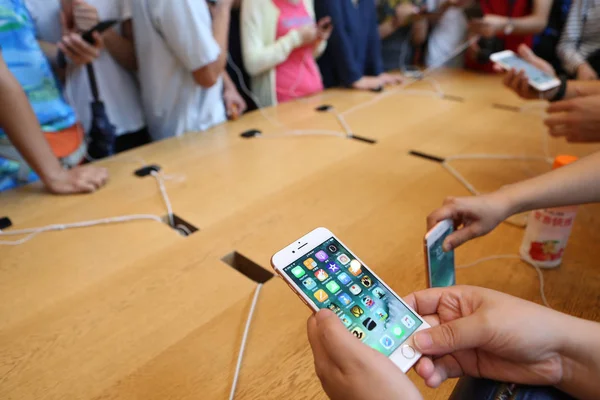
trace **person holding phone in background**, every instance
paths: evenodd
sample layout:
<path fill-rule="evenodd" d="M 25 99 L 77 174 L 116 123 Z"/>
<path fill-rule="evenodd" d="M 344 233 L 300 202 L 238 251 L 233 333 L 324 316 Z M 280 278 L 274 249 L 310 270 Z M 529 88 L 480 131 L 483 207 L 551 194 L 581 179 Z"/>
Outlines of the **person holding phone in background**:
<path fill-rule="evenodd" d="M 362 90 L 380 90 L 387 85 L 395 85 L 402 82 L 402 75 L 384 73 L 380 39 L 377 20 L 377 12 L 374 0 L 355 0 L 345 1 L 315 0 L 315 9 L 317 18 L 330 17 L 334 27 L 327 48 L 318 61 L 325 88 L 341 86 Z"/>
<path fill-rule="evenodd" d="M 135 41 L 143 103 L 152 140 L 159 140 L 195 131 L 203 131 L 226 121 L 228 116 L 236 118 L 245 111 L 246 105 L 226 71 L 230 16 L 233 0 L 220 0 L 210 7 L 205 0 L 137 0 L 132 3 L 132 10 Z"/>
<path fill-rule="evenodd" d="M 466 54 L 466 68 L 473 70 L 487 72 L 493 72 L 493 65 L 489 60 L 490 54 L 505 50 L 511 50 L 516 52 L 519 44 L 525 44 L 531 47 L 533 42 L 533 36 L 543 31 L 547 24 L 552 3 L 552 0 L 477 0 L 484 14 L 483 18 L 472 19 L 469 23 L 469 37 L 480 36 L 480 40 L 472 45 Z"/>
<path fill-rule="evenodd" d="M 558 55 L 562 62 L 563 67 L 570 76 L 574 77 L 578 80 L 597 80 L 600 72 L 600 0 L 574 0 L 571 6 L 566 24 L 562 33 L 560 41 L 557 49 Z"/>
<path fill-rule="evenodd" d="M 0 32 L 0 165 L 10 164 L 5 159 L 21 162 L 23 159 L 34 170 L 50 192 L 58 194 L 93 192 L 103 186 L 107 182 L 108 175 L 106 169 L 91 167 L 78 167 L 85 154 L 85 146 L 74 112 L 63 99 L 58 85 L 52 73 L 50 65 L 35 38 L 32 20 L 22 0 L 0 0 L 0 22 L 4 28 Z M 37 179 L 30 176 L 18 176 L 19 171 L 15 170 L 2 172 L 0 169 L 0 191 Z M 21 166 L 19 170 L 27 170 Z"/>
<path fill-rule="evenodd" d="M 116 129 L 115 151 L 119 153 L 150 142 L 146 129 L 139 88 L 134 75 L 138 67 L 133 40 L 133 32 L 130 0 L 24 0 L 35 22 L 38 39 L 46 42 L 42 45 L 51 53 L 60 50 L 64 53 L 68 62 L 63 66 L 65 71 L 65 98 L 74 107 L 86 133 L 90 132 L 92 121 L 92 113 L 90 104 L 93 100 L 88 74 L 84 65 L 92 62 L 101 99 L 105 105 L 108 118 Z M 87 47 L 97 48 L 98 55 L 93 59 L 86 59 L 78 56 L 63 38 L 57 46 L 52 45 L 60 40 L 61 32 L 70 32 L 67 37 L 74 43 L 83 42 Z M 99 23 L 108 20 L 117 20 L 121 22 L 115 27 L 94 35 L 96 46 L 81 41 L 81 34 L 92 29 Z"/>
<path fill-rule="evenodd" d="M 315 23 L 315 14 L 312 0 L 244 0 L 242 4 L 241 20 L 242 44 L 244 64 L 252 79 L 252 90 L 263 107 L 318 93 L 324 89 L 320 72 L 315 59 L 323 55 L 333 28 L 330 17 L 324 17 Z"/>
<path fill-rule="evenodd" d="M 414 64 L 414 48 L 420 46 L 425 42 L 427 35 L 427 22 L 425 18 L 417 18 L 423 7 L 422 2 L 417 0 L 413 1 L 391 0 L 376 0 L 383 65 L 384 71 L 392 71 L 405 68 Z"/>
<path fill-rule="evenodd" d="M 427 39 L 427 43 L 425 57 L 425 65 L 428 67 L 438 67 L 443 65 L 449 67 L 462 67 L 464 63 L 463 57 L 458 57 L 448 60 L 448 57 L 465 41 L 467 32 L 467 20 L 462 8 L 469 0 L 427 0 L 428 9 L 432 11 L 433 15 L 427 18 L 427 22 L 429 33 Z"/>
<path fill-rule="evenodd" d="M 544 122 L 549 130 L 549 134 L 555 137 L 563 137 L 570 142 L 600 142 L 600 85 L 600 81 L 583 81 L 562 79 L 561 87 L 541 93 L 532 88 L 529 84 L 524 72 L 512 70 L 507 73 L 504 79 L 504 84 L 522 98 L 527 99 L 539 100 L 541 97 L 552 102 L 547 110 L 549 115 Z M 552 76 L 557 76 L 550 64 L 534 54 L 532 50 L 524 45 L 520 45 L 518 52 L 520 57 L 539 69 Z M 503 70 L 499 66 L 498 71 Z"/>

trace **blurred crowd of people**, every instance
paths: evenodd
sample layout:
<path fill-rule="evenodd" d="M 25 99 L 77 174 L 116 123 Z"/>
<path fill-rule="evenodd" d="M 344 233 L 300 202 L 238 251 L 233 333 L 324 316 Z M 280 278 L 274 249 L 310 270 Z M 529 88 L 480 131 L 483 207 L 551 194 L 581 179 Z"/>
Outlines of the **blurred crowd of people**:
<path fill-rule="evenodd" d="M 20 99 L 19 112 L 9 113 L 9 106 L 0 109 L 0 191 L 39 179 L 53 192 L 90 191 L 106 181 L 106 171 L 83 165 L 88 161 L 108 156 L 154 141 L 206 129 L 241 116 L 246 111 L 316 94 L 325 88 L 340 87 L 374 91 L 402 82 L 403 73 L 425 67 L 452 66 L 493 73 L 489 55 L 505 49 L 516 51 L 523 43 L 551 65 L 554 71 L 577 80 L 597 80 L 600 67 L 600 0 L 527 0 L 76 0 L 0 0 L 1 102 L 6 104 Z M 451 57 L 458 47 L 476 35 L 466 53 Z"/>

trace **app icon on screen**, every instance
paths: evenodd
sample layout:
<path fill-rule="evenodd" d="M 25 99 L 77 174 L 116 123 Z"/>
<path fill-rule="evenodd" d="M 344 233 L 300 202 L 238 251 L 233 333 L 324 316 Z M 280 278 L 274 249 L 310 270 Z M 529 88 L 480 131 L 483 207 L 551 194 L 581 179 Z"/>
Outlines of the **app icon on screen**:
<path fill-rule="evenodd" d="M 343 324 L 347 327 L 349 327 L 352 323 L 351 319 L 345 314 L 342 313 L 339 317 Z"/>
<path fill-rule="evenodd" d="M 372 286 L 372 281 L 370 277 L 365 275 L 361 279 L 361 283 L 362 283 L 364 287 L 369 288 Z"/>
<path fill-rule="evenodd" d="M 329 262 L 327 266 L 327 268 L 330 272 L 334 274 L 338 272 L 340 269 L 338 265 L 334 262 Z"/>
<path fill-rule="evenodd" d="M 351 310 L 352 315 L 358 318 L 362 316 L 364 313 L 363 309 L 356 305 L 352 307 Z"/>
<path fill-rule="evenodd" d="M 337 257 L 337 261 L 341 264 L 345 266 L 346 265 L 350 262 L 350 259 L 347 255 L 343 254 L 342 254 Z"/>
<path fill-rule="evenodd" d="M 302 283 L 307 290 L 310 290 L 314 289 L 317 285 L 315 281 L 311 278 L 309 276 L 302 281 Z"/>
<path fill-rule="evenodd" d="M 309 258 L 308 259 L 303 262 L 305 263 L 303 263 L 308 270 L 312 270 L 317 267 L 317 265 L 316 261 L 313 260 L 315 259 Z"/>
<path fill-rule="evenodd" d="M 362 291 L 361 287 L 357 284 L 353 284 L 349 289 L 352 294 L 355 295 L 359 295 Z"/>
<path fill-rule="evenodd" d="M 357 276 L 359 276 L 362 272 L 361 267 L 363 266 L 356 260 L 352 260 L 350 263 L 349 271 L 352 275 Z"/>
<path fill-rule="evenodd" d="M 380 339 L 380 343 L 385 349 L 389 349 L 393 347 L 394 343 L 394 342 L 389 336 L 385 335 Z"/>
<path fill-rule="evenodd" d="M 335 303 L 331 302 L 328 306 L 329 309 L 333 312 L 337 314 L 337 313 L 341 311 L 341 308 Z"/>
<path fill-rule="evenodd" d="M 314 293 L 314 297 L 320 302 L 322 303 L 326 301 L 328 299 L 328 295 L 327 294 L 324 290 L 320 289 Z"/>
<path fill-rule="evenodd" d="M 378 287 L 374 287 L 372 291 L 372 294 L 379 299 L 382 299 L 384 296 L 385 298 L 385 292 L 382 288 Z"/>
<path fill-rule="evenodd" d="M 401 320 L 401 321 L 406 328 L 410 329 L 415 325 L 415 321 L 408 315 L 405 315 Z"/>
<path fill-rule="evenodd" d="M 328 275 L 324 270 L 320 269 L 315 272 L 315 276 L 318 280 L 322 282 L 326 280 L 328 277 Z"/>
<path fill-rule="evenodd" d="M 388 317 L 388 315 L 386 311 L 381 308 L 378 308 L 376 311 L 376 315 L 378 316 L 381 321 L 385 321 Z"/>
<path fill-rule="evenodd" d="M 349 284 L 352 280 L 351 279 L 346 273 L 343 272 L 337 276 L 338 280 L 344 285 L 345 285 Z"/>
<path fill-rule="evenodd" d="M 340 290 L 340 286 L 333 280 L 332 280 L 326 284 L 326 288 L 328 289 L 330 293 L 335 294 Z"/>
<path fill-rule="evenodd" d="M 349 305 L 352 301 L 350 297 L 346 293 L 342 293 L 337 296 L 337 297 L 340 302 L 345 306 Z"/>
<path fill-rule="evenodd" d="M 301 278 L 304 274 L 305 276 L 305 272 L 302 267 L 298 266 L 295 266 L 291 271 L 293 275 L 297 278 Z"/>
<path fill-rule="evenodd" d="M 362 324 L 366 327 L 368 331 L 371 331 L 377 327 L 377 325 L 375 321 L 373 321 L 373 319 L 369 317 L 364 320 Z"/>
<path fill-rule="evenodd" d="M 403 334 L 403 329 L 399 326 L 397 325 L 393 327 L 392 332 L 396 337 L 401 337 Z"/>
<path fill-rule="evenodd" d="M 328 247 L 328 251 L 333 254 L 337 253 L 338 249 L 336 245 L 332 244 L 331 243 Z"/>
<path fill-rule="evenodd" d="M 366 336 L 364 332 L 361 328 L 357 327 L 356 327 L 352 329 L 351 333 L 360 340 L 363 340 L 367 337 Z"/>
<path fill-rule="evenodd" d="M 375 305 L 375 301 L 369 296 L 365 296 L 362 300 L 362 303 L 368 307 L 371 308 Z"/>
<path fill-rule="evenodd" d="M 319 261 L 324 262 L 328 259 L 328 257 L 327 253 L 321 250 L 315 254 L 316 257 Z"/>

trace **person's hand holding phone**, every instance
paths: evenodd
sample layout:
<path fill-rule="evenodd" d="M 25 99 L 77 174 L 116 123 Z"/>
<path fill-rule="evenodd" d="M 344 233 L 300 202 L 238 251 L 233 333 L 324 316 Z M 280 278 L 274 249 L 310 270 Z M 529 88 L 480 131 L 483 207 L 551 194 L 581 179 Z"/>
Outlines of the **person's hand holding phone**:
<path fill-rule="evenodd" d="M 406 375 L 387 357 L 364 344 L 350 333 L 335 314 L 328 310 L 322 310 L 309 318 L 307 327 L 309 340 L 313 353 L 316 372 L 327 395 L 333 400 L 412 400 L 423 399 L 418 390 Z"/>
<path fill-rule="evenodd" d="M 486 234 L 490 232 L 512 214 L 510 200 L 499 191 L 494 193 L 471 197 L 463 197 L 461 198 L 449 197 L 444 201 L 443 206 L 429 215 L 427 219 L 427 226 L 429 230 L 443 220 L 450 219 L 454 221 L 455 231 L 445 239 L 443 246 L 444 251 L 448 251 L 453 250 L 468 241 Z"/>
<path fill-rule="evenodd" d="M 97 32 L 93 33 L 94 44 L 92 45 L 83 40 L 80 33 L 76 32 L 74 27 L 70 26 L 68 21 L 70 20 L 63 11 L 61 14 L 61 18 L 62 36 L 61 40 L 57 45 L 58 49 L 70 60 L 76 65 L 85 65 L 91 62 L 100 56 L 101 51 L 104 46 L 102 36 Z"/>
<path fill-rule="evenodd" d="M 317 24 L 313 23 L 309 23 L 302 26 L 297 29 L 301 36 L 301 40 L 300 47 L 305 46 L 313 44 L 318 38 L 319 30 Z"/>
<path fill-rule="evenodd" d="M 456 286 L 448 288 L 437 288 L 414 293 L 405 298 L 406 302 L 429 322 L 432 328 L 415 334 L 415 347 L 424 354 L 434 358 L 422 357 L 414 368 L 429 387 L 436 388 L 448 379 L 466 376 L 533 385 L 558 385 L 563 377 L 563 358 L 560 352 L 565 339 L 569 334 L 570 321 L 575 319 L 530 302 L 488 289 L 464 286 Z"/>
<path fill-rule="evenodd" d="M 559 88 L 552 89 L 541 93 L 529 85 L 529 81 L 524 71 L 519 71 L 512 69 L 506 73 L 503 84 L 510 89 L 523 99 L 539 99 L 541 95 L 545 99 L 550 99 L 554 97 L 559 89 Z M 556 77 L 556 73 L 551 64 L 539 57 L 525 44 L 521 44 L 518 49 L 518 55 L 527 62 L 552 77 Z M 497 72 L 503 72 L 504 70 L 502 66 L 496 64 L 494 67 Z"/>
<path fill-rule="evenodd" d="M 333 26 L 331 18 L 327 16 L 320 19 L 317 23 L 317 28 L 318 32 L 317 33 L 318 40 L 323 41 L 327 41 L 330 37 L 333 30 Z"/>

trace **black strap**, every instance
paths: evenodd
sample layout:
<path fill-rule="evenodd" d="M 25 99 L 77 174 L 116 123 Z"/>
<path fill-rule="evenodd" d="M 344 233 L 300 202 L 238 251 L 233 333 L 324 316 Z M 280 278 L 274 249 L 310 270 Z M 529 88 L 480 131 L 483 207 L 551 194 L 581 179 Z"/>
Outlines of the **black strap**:
<path fill-rule="evenodd" d="M 88 77 L 90 88 L 95 102 L 99 102 L 100 100 L 95 72 L 93 66 L 93 65 L 90 61 L 86 66 Z"/>

